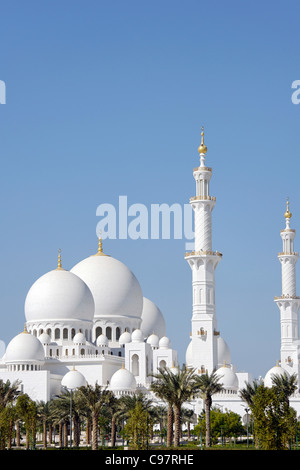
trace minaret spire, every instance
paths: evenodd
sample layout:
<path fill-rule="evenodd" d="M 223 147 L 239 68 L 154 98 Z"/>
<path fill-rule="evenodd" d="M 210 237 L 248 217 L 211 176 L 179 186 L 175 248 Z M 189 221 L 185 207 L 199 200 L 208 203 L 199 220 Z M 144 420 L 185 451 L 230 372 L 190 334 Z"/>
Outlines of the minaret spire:
<path fill-rule="evenodd" d="M 201 139 L 201 143 L 198 149 L 200 157 L 200 166 L 194 169 L 193 174 L 196 184 L 196 195 L 189 200 L 194 212 L 195 228 L 195 250 L 184 255 L 192 270 L 193 313 L 192 318 L 192 334 L 191 332 L 192 345 L 193 367 L 198 371 L 208 370 L 210 373 L 218 366 L 217 361 L 217 327 L 215 311 L 215 270 L 222 256 L 219 252 L 212 250 L 212 233 L 211 214 L 216 202 L 215 197 L 210 196 L 209 185 L 213 170 L 205 165 L 205 160 L 207 148 L 204 142 L 204 130 L 202 126 Z"/>

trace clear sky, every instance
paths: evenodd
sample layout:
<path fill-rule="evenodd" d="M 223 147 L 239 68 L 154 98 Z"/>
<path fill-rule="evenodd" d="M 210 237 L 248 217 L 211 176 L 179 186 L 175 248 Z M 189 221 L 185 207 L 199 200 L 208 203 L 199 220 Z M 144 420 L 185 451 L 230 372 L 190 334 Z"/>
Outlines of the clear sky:
<path fill-rule="evenodd" d="M 205 125 L 205 141 L 208 148 L 207 165 L 212 167 L 211 193 L 217 200 L 213 215 L 213 248 L 224 254 L 216 273 L 216 304 L 218 328 L 230 348 L 233 363 L 239 371 L 247 370 L 257 377 L 266 373 L 280 357 L 280 335 L 279 312 L 273 297 L 281 294 L 281 267 L 276 255 L 282 249 L 280 231 L 284 226 L 286 196 L 290 197 L 291 226 L 300 232 L 299 137 L 300 106 L 292 103 L 292 81 L 299 79 L 299 1 L 262 2 L 179 0 L 126 1 L 78 0 L 13 1 L 1 2 L 0 59 L 0 79 L 6 83 L 6 105 L 0 105 L 0 193 L 1 234 L 0 255 L 0 297 L 1 339 L 7 344 L 24 326 L 24 303 L 27 292 L 37 278 L 56 266 L 58 248 L 62 249 L 63 266 L 68 269 L 97 250 L 96 226 L 99 221 L 95 209 L 104 202 L 118 206 L 119 195 L 126 195 L 129 204 L 141 203 L 150 209 L 151 204 L 187 204 L 196 191 L 192 171 L 199 161 L 197 149 L 200 143 L 201 126 Z M 144 295 L 154 301 L 163 312 L 173 347 L 178 350 L 180 362 L 184 362 L 189 337 L 192 308 L 191 270 L 184 259 L 185 239 L 104 240 L 104 251 L 126 263 L 139 279 Z M 300 250 L 300 235 L 294 246 Z"/>

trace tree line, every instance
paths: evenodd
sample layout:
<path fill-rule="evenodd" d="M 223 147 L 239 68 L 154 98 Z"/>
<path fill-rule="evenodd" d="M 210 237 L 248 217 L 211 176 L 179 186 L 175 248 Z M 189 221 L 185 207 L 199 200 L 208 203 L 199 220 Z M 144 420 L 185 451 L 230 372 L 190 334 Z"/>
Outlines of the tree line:
<path fill-rule="evenodd" d="M 42 434 L 42 447 L 46 449 L 48 444 L 52 442 L 54 432 L 58 432 L 58 444 L 60 448 L 71 446 L 77 449 L 82 441 L 82 432 L 85 431 L 86 445 L 95 451 L 110 435 L 110 446 L 115 447 L 117 432 L 132 449 L 148 449 L 155 424 L 159 427 L 160 436 L 166 435 L 166 448 L 176 447 L 180 445 L 183 421 L 188 423 L 188 431 L 193 417 L 193 411 L 183 406 L 198 396 L 203 399 L 203 412 L 195 429 L 205 433 L 205 447 L 212 447 L 211 418 L 216 419 L 215 412 L 212 408 L 213 396 L 224 389 L 216 372 L 199 375 L 192 369 L 184 367 L 181 368 L 160 368 L 157 374 L 153 374 L 153 380 L 150 389 L 162 405 L 151 399 L 149 394 L 123 395 L 117 398 L 110 390 L 97 384 L 83 386 L 72 392 L 66 390 L 56 397 L 47 402 L 35 401 L 19 390 L 20 382 L 0 381 L 0 450 L 12 448 L 13 441 L 19 448 L 21 444 L 21 433 L 25 434 L 25 448 L 36 448 L 37 430 Z M 256 447 L 262 449 L 282 449 L 290 447 L 297 434 L 297 418 L 295 410 L 290 406 L 289 398 L 297 389 L 296 376 L 275 376 L 273 388 L 266 388 L 263 383 L 256 381 L 252 384 L 246 383 L 245 388 L 240 391 L 240 396 L 248 407 Z M 234 432 L 244 432 L 239 415 L 230 413 L 227 418 L 235 425 Z M 226 429 L 223 416 L 222 430 Z M 70 410 L 72 410 L 72 423 L 70 423 Z"/>

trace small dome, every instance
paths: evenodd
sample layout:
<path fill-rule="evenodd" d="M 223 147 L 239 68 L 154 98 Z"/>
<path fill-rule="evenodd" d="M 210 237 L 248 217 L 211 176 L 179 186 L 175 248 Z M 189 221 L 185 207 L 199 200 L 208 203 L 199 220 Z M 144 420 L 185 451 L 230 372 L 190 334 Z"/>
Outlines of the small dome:
<path fill-rule="evenodd" d="M 144 337 L 143 332 L 139 329 L 135 329 L 132 334 L 131 337 L 132 342 L 142 342 L 144 341 Z"/>
<path fill-rule="evenodd" d="M 159 337 L 157 335 L 154 334 L 150 335 L 147 339 L 147 343 L 151 345 L 151 347 L 156 348 L 160 347 L 159 346 Z"/>
<path fill-rule="evenodd" d="M 224 339 L 220 336 L 218 336 L 217 339 L 217 349 L 218 365 L 221 366 L 224 364 L 231 364 L 231 356 L 229 348 L 227 344 Z"/>
<path fill-rule="evenodd" d="M 144 297 L 143 299 L 142 322 L 140 328 L 144 333 L 146 337 L 147 337 L 153 333 L 157 335 L 160 338 L 166 335 L 166 327 L 164 318 L 161 312 L 157 306 L 153 302 L 148 299 Z"/>
<path fill-rule="evenodd" d="M 223 385 L 224 389 L 229 390 L 237 390 L 238 388 L 238 379 L 236 375 L 233 370 L 230 367 L 224 366 L 217 369 L 216 374 L 219 378 L 219 383 Z"/>
<path fill-rule="evenodd" d="M 49 344 L 51 343 L 51 339 L 49 335 L 48 334 L 44 332 L 45 333 L 43 333 L 38 337 L 39 341 L 43 344 Z"/>
<path fill-rule="evenodd" d="M 122 368 L 115 372 L 111 378 L 110 385 L 110 389 L 113 391 L 120 391 L 125 390 L 134 391 L 136 388 L 136 381 L 134 376 L 131 372 L 124 368 Z"/>
<path fill-rule="evenodd" d="M 66 388 L 72 390 L 86 385 L 86 381 L 85 378 L 82 373 L 74 369 L 70 371 L 62 378 L 61 385 Z"/>
<path fill-rule="evenodd" d="M 168 338 L 165 336 L 161 338 L 159 342 L 159 348 L 162 349 L 169 349 L 170 347 L 170 342 L 169 338 Z"/>
<path fill-rule="evenodd" d="M 25 314 L 27 322 L 32 321 L 57 321 L 74 319 L 92 321 L 94 316 L 94 300 L 91 292 L 86 284 L 77 276 L 71 272 L 61 269 L 57 269 L 49 272 L 40 277 L 32 286 L 28 292 L 25 302 Z"/>
<path fill-rule="evenodd" d="M 12 339 L 8 345 L 6 350 L 5 357 L 5 363 L 38 363 L 40 364 L 44 362 L 44 349 L 42 344 L 37 337 L 29 333 L 25 329 L 25 331 L 19 334 Z"/>
<path fill-rule="evenodd" d="M 124 331 L 126 332 L 122 333 L 119 339 L 119 344 L 122 345 L 128 343 L 132 342 L 131 341 L 131 335 L 128 331 Z"/>
<path fill-rule="evenodd" d="M 267 373 L 264 379 L 264 383 L 265 387 L 271 388 L 274 385 L 272 380 L 273 376 L 282 376 L 286 375 L 289 376 L 288 372 L 284 370 L 281 366 L 277 365 L 276 366 L 270 369 Z"/>
<path fill-rule="evenodd" d="M 143 303 L 143 298 L 141 288 L 137 279 L 128 267 L 117 259 L 106 255 L 102 254 L 88 257 L 77 264 L 71 269 L 71 273 L 82 279 L 89 287 L 93 295 L 95 303 L 95 318 L 102 318 L 121 316 L 141 318 Z"/>
<path fill-rule="evenodd" d="M 99 347 L 103 346 L 102 347 L 108 346 L 108 338 L 103 334 L 101 334 L 97 337 L 96 344 Z"/>
<path fill-rule="evenodd" d="M 193 361 L 192 348 L 192 342 L 191 340 L 186 350 L 186 355 L 185 357 L 186 361 L 186 365 L 188 366 L 192 366 Z"/>
<path fill-rule="evenodd" d="M 73 339 L 73 343 L 76 344 L 86 344 L 86 339 L 83 333 L 82 332 L 78 332 L 74 337 Z"/>

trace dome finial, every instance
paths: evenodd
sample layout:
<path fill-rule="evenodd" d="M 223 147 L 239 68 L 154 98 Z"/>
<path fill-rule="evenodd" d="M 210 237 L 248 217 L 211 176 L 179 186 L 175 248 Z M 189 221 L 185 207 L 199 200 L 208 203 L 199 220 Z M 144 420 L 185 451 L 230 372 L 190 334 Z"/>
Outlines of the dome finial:
<path fill-rule="evenodd" d="M 61 270 L 62 269 L 61 256 L 61 249 L 59 249 L 58 252 L 58 263 L 57 270 Z"/>
<path fill-rule="evenodd" d="M 206 154 L 207 150 L 207 148 L 204 143 L 204 128 L 202 125 L 201 132 L 202 130 L 201 135 L 201 143 L 198 149 L 199 154 Z"/>
<path fill-rule="evenodd" d="M 102 241 L 101 232 L 100 230 L 99 234 L 98 243 L 98 250 L 96 254 L 96 256 L 108 256 L 103 253 Z M 95 256 L 94 254 L 93 256 Z"/>
<path fill-rule="evenodd" d="M 101 234 L 101 230 L 99 233 L 98 251 L 98 254 L 103 253 L 102 241 Z"/>
<path fill-rule="evenodd" d="M 289 209 L 289 198 L 287 198 L 287 209 L 284 215 L 286 219 L 290 219 L 292 216 L 292 215 Z"/>

